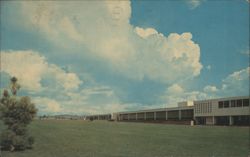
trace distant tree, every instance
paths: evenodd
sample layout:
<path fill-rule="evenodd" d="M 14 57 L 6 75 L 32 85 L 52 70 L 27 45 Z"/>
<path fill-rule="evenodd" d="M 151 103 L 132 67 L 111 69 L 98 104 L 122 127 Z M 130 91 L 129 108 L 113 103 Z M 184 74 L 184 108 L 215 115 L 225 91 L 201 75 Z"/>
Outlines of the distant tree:
<path fill-rule="evenodd" d="M 31 148 L 33 143 L 34 143 L 34 138 L 32 137 L 28 134 L 27 125 L 32 121 L 35 116 L 37 112 L 37 110 L 31 100 L 28 96 L 22 97 L 16 97 L 17 92 L 20 88 L 20 86 L 17 82 L 17 77 L 13 77 L 10 79 L 11 83 L 10 87 L 12 95 L 9 95 L 9 94 L 8 90 L 4 90 L 3 93 L 2 97 L 0 99 L 0 118 L 4 123 L 7 127 L 7 129 L 1 133 L 0 138 L 0 144 L 3 149 L 14 151 L 15 150 L 23 150 L 27 148 Z"/>

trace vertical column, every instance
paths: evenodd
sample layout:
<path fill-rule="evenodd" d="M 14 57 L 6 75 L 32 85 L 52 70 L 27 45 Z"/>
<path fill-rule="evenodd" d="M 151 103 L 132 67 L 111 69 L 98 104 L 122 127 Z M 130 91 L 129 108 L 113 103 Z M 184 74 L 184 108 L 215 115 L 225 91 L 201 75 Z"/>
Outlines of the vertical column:
<path fill-rule="evenodd" d="M 181 110 L 177 111 L 179 112 L 179 117 L 178 115 L 180 121 L 181 119 Z"/>
<path fill-rule="evenodd" d="M 229 125 L 233 125 L 233 117 L 231 116 L 229 116 Z"/>
<path fill-rule="evenodd" d="M 144 112 L 144 120 L 146 120 L 146 112 Z"/>
<path fill-rule="evenodd" d="M 100 118 L 99 114 L 97 117 L 98 121 Z"/>
<path fill-rule="evenodd" d="M 168 120 L 168 112 L 166 110 L 166 120 Z"/>
<path fill-rule="evenodd" d="M 215 125 L 216 124 L 215 119 L 214 115 L 213 117 L 212 115 L 212 124 Z"/>
<path fill-rule="evenodd" d="M 136 112 L 136 120 L 138 120 L 138 114 Z"/>
<path fill-rule="evenodd" d="M 154 120 L 156 120 L 156 112 L 154 112 Z"/>

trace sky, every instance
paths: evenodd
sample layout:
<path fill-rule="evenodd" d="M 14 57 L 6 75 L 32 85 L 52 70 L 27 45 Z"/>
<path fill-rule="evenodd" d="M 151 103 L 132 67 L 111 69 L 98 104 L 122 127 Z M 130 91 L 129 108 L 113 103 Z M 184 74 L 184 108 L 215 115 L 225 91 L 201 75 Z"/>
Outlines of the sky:
<path fill-rule="evenodd" d="M 47 114 L 51 115 L 60 114 L 76 114 L 80 115 L 106 113 L 176 106 L 178 102 L 225 97 L 249 95 L 249 2 L 245 0 L 198 0 L 160 1 L 38 1 L 1 1 L 1 46 L 1 78 L 0 82 L 1 92 L 8 87 L 10 77 L 16 76 L 21 87 L 18 96 L 28 95 L 37 106 L 40 115 Z"/>

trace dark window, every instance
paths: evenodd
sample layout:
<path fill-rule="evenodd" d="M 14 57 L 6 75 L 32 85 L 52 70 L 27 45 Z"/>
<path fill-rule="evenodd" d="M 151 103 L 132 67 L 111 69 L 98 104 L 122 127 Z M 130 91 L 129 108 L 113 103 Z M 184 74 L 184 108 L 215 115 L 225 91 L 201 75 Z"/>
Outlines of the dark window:
<path fill-rule="evenodd" d="M 219 108 L 223 108 L 223 101 L 219 101 Z"/>
<path fill-rule="evenodd" d="M 242 100 L 237 100 L 237 107 L 242 107 Z"/>
<path fill-rule="evenodd" d="M 243 99 L 243 106 L 249 106 L 249 99 Z"/>
<path fill-rule="evenodd" d="M 236 107 L 236 100 L 231 100 L 231 107 Z"/>
<path fill-rule="evenodd" d="M 224 108 L 228 108 L 229 106 L 229 101 L 224 101 Z"/>

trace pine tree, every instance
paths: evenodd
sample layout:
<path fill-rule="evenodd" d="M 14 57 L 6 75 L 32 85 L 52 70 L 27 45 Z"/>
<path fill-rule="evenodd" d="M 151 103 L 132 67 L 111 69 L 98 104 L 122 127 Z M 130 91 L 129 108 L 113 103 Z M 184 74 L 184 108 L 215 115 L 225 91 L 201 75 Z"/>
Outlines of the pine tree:
<path fill-rule="evenodd" d="M 0 119 L 3 121 L 7 128 L 1 133 L 0 138 L 0 144 L 2 148 L 8 150 L 12 151 L 17 150 L 23 150 L 27 148 L 32 148 L 32 144 L 34 143 L 34 138 L 30 136 L 27 129 L 27 125 L 31 123 L 37 112 L 37 110 L 31 100 L 28 96 L 22 97 L 17 97 L 17 92 L 20 88 L 20 86 L 17 82 L 17 78 L 12 76 L 11 81 L 11 87 L 10 85 L 12 95 L 9 94 L 8 90 L 4 90 L 2 97 L 0 99 Z"/>

